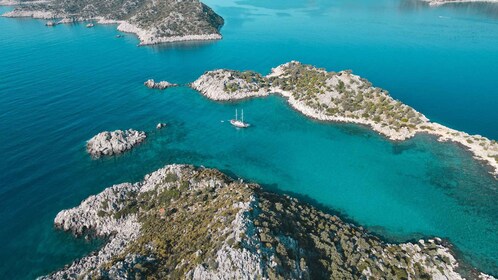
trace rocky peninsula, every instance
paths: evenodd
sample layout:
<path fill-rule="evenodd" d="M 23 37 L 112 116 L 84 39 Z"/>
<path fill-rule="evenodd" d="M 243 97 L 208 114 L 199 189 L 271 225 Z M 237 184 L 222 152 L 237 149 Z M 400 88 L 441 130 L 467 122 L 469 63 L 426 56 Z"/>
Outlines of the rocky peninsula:
<path fill-rule="evenodd" d="M 352 123 L 365 125 L 391 140 L 400 141 L 408 139 L 419 133 L 426 133 L 437 136 L 439 141 L 451 141 L 459 144 L 470 150 L 476 159 L 487 163 L 491 168 L 491 173 L 498 179 L 498 142 L 479 135 L 472 135 L 446 127 L 434 122 L 430 122 L 428 118 L 411 107 L 391 97 L 387 91 L 373 86 L 369 81 L 354 74 L 350 71 L 331 72 L 295 61 L 292 61 L 272 69 L 271 73 L 265 76 L 252 71 L 238 71 L 221 69 L 207 72 L 192 83 L 191 87 L 210 99 L 220 101 L 231 101 L 254 97 L 263 97 L 272 94 L 278 94 L 286 98 L 292 107 L 308 117 L 324 121 Z"/>
<path fill-rule="evenodd" d="M 163 90 L 168 88 L 177 86 L 177 84 L 170 83 L 166 81 L 155 82 L 153 79 L 150 79 L 145 82 L 144 83 L 145 86 L 151 89 L 156 89 Z"/>
<path fill-rule="evenodd" d="M 131 149 L 142 142 L 146 139 L 146 133 L 142 131 L 138 131 L 131 129 L 129 129 L 124 131 L 120 130 L 112 131 L 113 132 L 105 131 L 100 133 L 96 135 L 87 141 L 86 147 L 87 151 L 91 156 L 95 158 L 99 158 L 102 156 L 107 156 L 120 154 L 126 151 Z"/>
<path fill-rule="evenodd" d="M 127 0 L 123 1 L 115 0 L 102 1 L 96 0 L 53 0 L 45 2 L 26 3 L 17 7 L 12 11 L 4 14 L 5 17 L 28 17 L 52 20 L 59 19 L 58 23 L 70 23 L 88 21 L 95 21 L 102 24 L 118 24 L 118 30 L 135 34 L 139 37 L 141 45 L 148 45 L 169 42 L 199 40 L 211 40 L 222 39 L 219 30 L 224 23 L 223 19 L 210 8 L 198 0 L 184 0 L 180 1 L 172 0 L 157 1 L 149 0 Z"/>
<path fill-rule="evenodd" d="M 78 236 L 107 238 L 108 242 L 99 250 L 41 279 L 150 279 L 358 279 L 362 278 L 383 279 L 463 279 L 460 271 L 462 267 L 446 243 L 438 238 L 423 240 L 413 243 L 389 244 L 372 235 L 360 227 L 345 222 L 336 216 L 325 213 L 292 197 L 265 191 L 258 185 L 232 179 L 216 170 L 183 165 L 170 165 L 146 176 L 142 182 L 118 184 L 86 199 L 78 206 L 58 213 L 54 222 L 56 227 Z M 467 278 L 493 278 L 473 270 L 465 270 Z"/>

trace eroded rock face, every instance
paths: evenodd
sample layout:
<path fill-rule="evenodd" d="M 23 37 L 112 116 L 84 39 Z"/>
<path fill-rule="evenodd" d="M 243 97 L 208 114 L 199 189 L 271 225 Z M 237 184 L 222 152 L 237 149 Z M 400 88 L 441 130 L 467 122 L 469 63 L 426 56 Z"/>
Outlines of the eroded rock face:
<path fill-rule="evenodd" d="M 106 237 L 110 240 L 103 248 L 42 279 L 81 278 L 139 279 L 149 276 L 158 279 L 311 279 L 463 279 L 457 270 L 459 264 L 443 241 L 437 238 L 414 243 L 390 244 L 384 242 L 359 227 L 342 221 L 339 217 L 325 213 L 292 197 L 263 191 L 258 185 L 234 180 L 216 170 L 183 165 L 171 165 L 145 176 L 144 180 L 135 184 L 126 183 L 113 186 L 85 200 L 77 207 L 60 212 L 54 220 L 56 227 L 81 235 Z M 473 270 L 470 275 L 477 278 L 486 276 Z"/>
<path fill-rule="evenodd" d="M 99 158 L 102 156 L 107 156 L 119 154 L 131 149 L 142 142 L 146 139 L 146 133 L 142 131 L 138 131 L 131 129 L 122 131 L 122 130 L 111 131 L 113 132 L 105 131 L 100 133 L 88 140 L 86 147 L 88 152 L 91 156 L 95 158 Z"/>
<path fill-rule="evenodd" d="M 147 87 L 151 89 L 156 89 L 163 90 L 168 88 L 177 86 L 176 84 L 170 83 L 166 81 L 155 82 L 153 79 L 149 79 L 143 84 Z"/>

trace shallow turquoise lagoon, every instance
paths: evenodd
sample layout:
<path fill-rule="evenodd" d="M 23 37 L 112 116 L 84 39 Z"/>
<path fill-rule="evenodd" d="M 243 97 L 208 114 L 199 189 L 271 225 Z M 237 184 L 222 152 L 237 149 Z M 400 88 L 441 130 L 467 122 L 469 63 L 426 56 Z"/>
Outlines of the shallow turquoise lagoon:
<path fill-rule="evenodd" d="M 137 39 L 130 35 L 117 39 L 114 26 L 98 26 L 89 30 L 81 24 L 47 28 L 38 20 L 0 18 L 0 202 L 0 279 L 30 279 L 52 271 L 98 247 L 100 241 L 88 242 L 53 229 L 52 221 L 59 210 L 77 205 L 83 199 L 115 183 L 139 180 L 146 174 L 170 163 L 186 163 L 218 168 L 234 176 L 261 183 L 267 188 L 293 194 L 345 217 L 392 241 L 403 241 L 432 236 L 445 237 L 455 245 L 459 255 L 476 267 L 498 276 L 498 184 L 468 152 L 453 144 L 436 142 L 431 136 L 421 135 L 401 143 L 392 143 L 360 126 L 322 123 L 307 119 L 287 106 L 285 100 L 275 96 L 236 103 L 216 103 L 183 86 L 163 92 L 148 90 L 142 84 L 148 77 L 186 84 L 205 71 L 215 68 L 251 69 L 267 73 L 272 67 L 293 59 L 335 70 L 350 69 L 391 92 L 393 96 L 423 112 L 430 118 L 455 128 L 497 139 L 498 11 L 491 5 L 460 5 L 432 9 L 413 1 L 270 1 L 211 1 L 205 1 L 226 19 L 222 42 L 186 43 L 152 47 L 136 47 Z M 150 135 L 144 144 L 123 156 L 91 161 L 84 149 L 85 141 L 100 131 L 127 128 L 146 130 Z M 246 118 L 254 126 L 246 130 L 234 130 L 227 122 L 237 108 L 244 108 Z M 159 121 L 170 125 L 161 131 L 154 130 Z"/>

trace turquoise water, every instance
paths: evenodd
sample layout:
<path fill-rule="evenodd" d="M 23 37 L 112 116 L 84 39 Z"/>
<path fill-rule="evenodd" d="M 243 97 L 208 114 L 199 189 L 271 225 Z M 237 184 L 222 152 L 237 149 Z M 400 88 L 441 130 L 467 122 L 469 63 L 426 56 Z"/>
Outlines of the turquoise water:
<path fill-rule="evenodd" d="M 222 42 L 175 44 L 157 47 L 136 47 L 137 41 L 132 35 L 117 39 L 114 26 L 97 26 L 90 30 L 79 24 L 46 28 L 42 21 L 0 18 L 0 226 L 0 279 L 29 279 L 55 270 L 98 247 L 99 243 L 77 239 L 53 229 L 52 221 L 59 210 L 77 205 L 83 199 L 115 183 L 140 180 L 144 175 L 169 163 L 188 163 L 219 168 L 231 174 L 264 184 L 268 188 L 295 194 L 336 211 L 389 240 L 402 241 L 436 235 L 450 240 L 465 259 L 481 270 L 498 276 L 498 182 L 488 175 L 486 168 L 472 160 L 468 152 L 455 145 L 437 142 L 431 137 L 422 135 L 402 143 L 391 143 L 365 128 L 351 125 L 326 124 L 306 119 L 288 107 L 283 99 L 275 97 L 232 103 L 211 102 L 190 89 L 182 87 L 160 92 L 146 89 L 142 84 L 148 77 L 180 83 L 190 82 L 207 70 L 220 67 L 268 72 L 272 66 L 294 59 L 335 70 L 349 68 L 436 120 L 452 127 L 498 139 L 497 120 L 498 13 L 490 5 L 456 6 L 433 9 L 407 1 L 270 1 L 205 1 L 226 19 Z M 91 161 L 84 149 L 85 141 L 100 131 L 127 128 L 146 130 L 150 135 L 144 144 L 123 156 Z M 247 130 L 235 130 L 226 123 L 236 108 L 244 108 L 247 120 L 255 126 Z M 170 125 L 159 132 L 154 127 L 160 121 Z"/>

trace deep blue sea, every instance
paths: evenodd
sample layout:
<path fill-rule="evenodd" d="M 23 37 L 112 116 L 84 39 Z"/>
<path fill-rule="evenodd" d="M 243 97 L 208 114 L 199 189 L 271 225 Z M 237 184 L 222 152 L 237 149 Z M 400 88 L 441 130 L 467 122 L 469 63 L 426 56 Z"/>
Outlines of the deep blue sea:
<path fill-rule="evenodd" d="M 51 272 L 97 248 L 101 242 L 78 239 L 53 228 L 53 219 L 59 210 L 78 205 L 80 201 L 115 183 L 139 181 L 146 174 L 170 163 L 186 163 L 218 168 L 234 176 L 261 183 L 270 189 L 293 194 L 327 208 L 393 242 L 436 236 L 447 239 L 454 244 L 461 258 L 483 271 L 498 277 L 498 182 L 461 147 L 448 143 L 438 143 L 433 137 L 421 135 L 401 143 L 393 143 L 361 126 L 317 122 L 306 118 L 289 108 L 284 100 L 277 96 L 234 103 L 213 103 L 187 87 L 156 91 L 145 88 L 142 83 L 149 78 L 185 84 L 194 80 L 205 71 L 217 68 L 249 69 L 268 73 L 272 67 L 290 60 L 298 60 L 332 70 L 350 69 L 435 120 L 453 128 L 498 139 L 498 7 L 489 4 L 455 5 L 433 8 L 415 1 L 399 0 L 272 0 L 207 0 L 207 4 L 226 19 L 221 42 L 183 43 L 137 48 L 137 40 L 132 34 L 117 39 L 115 27 L 98 25 L 90 30 L 81 24 L 47 27 L 40 20 L 0 18 L 0 241 L 0 279 L 31 279 Z M 125 155 L 93 161 L 85 152 L 85 141 L 101 131 L 132 128 L 149 132 L 146 142 Z M 238 131 L 226 123 L 236 108 L 244 108 L 246 120 L 254 127 Z M 168 122 L 168 127 L 159 131 L 154 129 L 158 122 Z M 0 12 L 9 11 L 10 7 L 0 7 Z"/>

